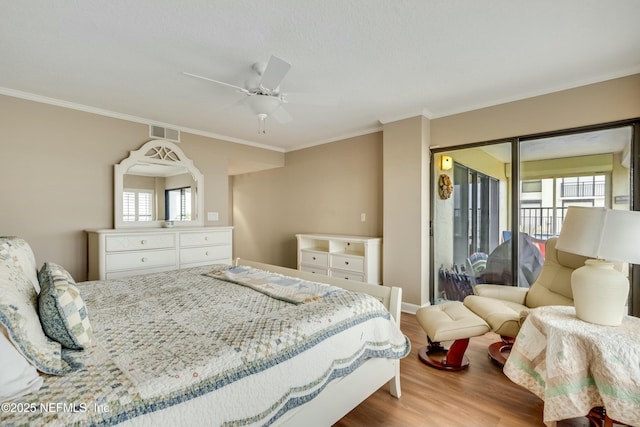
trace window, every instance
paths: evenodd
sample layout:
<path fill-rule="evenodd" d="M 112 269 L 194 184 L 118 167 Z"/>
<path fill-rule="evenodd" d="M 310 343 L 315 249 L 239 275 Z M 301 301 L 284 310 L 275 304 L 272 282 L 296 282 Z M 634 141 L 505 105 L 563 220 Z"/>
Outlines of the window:
<path fill-rule="evenodd" d="M 185 187 L 168 190 L 165 190 L 165 220 L 175 220 L 179 221 L 186 220 L 191 220 L 192 214 L 192 194 L 191 187 Z"/>
<path fill-rule="evenodd" d="M 532 180 L 534 181 L 529 180 L 531 181 L 523 181 L 522 184 L 522 192 L 525 193 L 530 193 L 541 192 L 542 190 L 542 181 L 540 180 Z"/>
<path fill-rule="evenodd" d="M 454 175 L 454 262 L 458 264 L 463 263 L 472 253 L 479 252 L 488 253 L 498 245 L 498 233 L 499 229 L 498 222 L 499 212 L 498 201 L 499 197 L 498 180 L 455 162 Z"/>
<path fill-rule="evenodd" d="M 123 192 L 123 221 L 153 221 L 153 197 L 154 195 L 152 190 L 134 189 L 125 189 Z"/>
<path fill-rule="evenodd" d="M 604 175 L 598 175 L 594 176 L 582 176 L 562 178 L 560 180 L 560 193 L 562 198 L 587 198 L 592 199 L 605 197 L 605 190 L 606 180 Z"/>

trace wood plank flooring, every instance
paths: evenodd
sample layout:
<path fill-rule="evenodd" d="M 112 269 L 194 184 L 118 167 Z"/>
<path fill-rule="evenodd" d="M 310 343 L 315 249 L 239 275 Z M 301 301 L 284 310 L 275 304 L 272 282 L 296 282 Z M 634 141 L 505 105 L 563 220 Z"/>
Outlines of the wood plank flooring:
<path fill-rule="evenodd" d="M 400 399 L 392 398 L 386 386 L 377 391 L 334 425 L 335 427 L 376 426 L 433 426 L 444 427 L 471 426 L 528 427 L 537 426 L 544 427 L 542 420 L 543 402 L 536 396 L 525 389 L 511 382 L 487 357 L 487 346 L 498 339 L 498 335 L 491 333 L 471 339 L 466 354 L 471 363 L 467 370 L 458 372 L 441 371 L 427 366 L 418 359 L 418 350 L 426 344 L 426 335 L 417 322 L 414 315 L 402 313 L 401 328 L 412 342 L 411 354 L 401 361 L 401 379 L 402 395 Z M 558 422 L 558 427 L 586 427 L 590 425 L 586 417 Z"/>

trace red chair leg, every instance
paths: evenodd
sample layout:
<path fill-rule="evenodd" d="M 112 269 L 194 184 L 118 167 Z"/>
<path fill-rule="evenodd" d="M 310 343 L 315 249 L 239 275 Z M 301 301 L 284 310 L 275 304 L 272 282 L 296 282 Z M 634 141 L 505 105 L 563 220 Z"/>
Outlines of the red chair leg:
<path fill-rule="evenodd" d="M 443 370 L 456 371 L 463 370 L 467 368 L 469 364 L 468 358 L 464 355 L 469 343 L 469 338 L 455 340 L 448 350 L 444 348 L 437 342 L 430 342 L 428 346 L 424 347 L 419 350 L 419 357 L 422 362 L 432 367 Z"/>
<path fill-rule="evenodd" d="M 501 341 L 491 344 L 488 349 L 488 356 L 494 363 L 500 367 L 504 367 L 507 358 L 504 353 L 511 350 L 513 346 L 515 339 L 510 337 L 501 336 Z"/>

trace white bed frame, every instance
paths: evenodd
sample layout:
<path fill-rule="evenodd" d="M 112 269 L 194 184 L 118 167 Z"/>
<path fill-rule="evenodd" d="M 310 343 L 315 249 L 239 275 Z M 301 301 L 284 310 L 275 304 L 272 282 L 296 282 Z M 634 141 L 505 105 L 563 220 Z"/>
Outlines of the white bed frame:
<path fill-rule="evenodd" d="M 275 421 L 273 425 L 290 427 L 311 426 L 331 426 L 381 387 L 388 383 L 390 394 L 398 399 L 401 395 L 400 380 L 400 359 L 382 359 L 374 358 L 366 361 L 349 375 L 332 381 L 312 400 L 289 411 Z M 235 259 L 235 265 L 242 265 L 317 282 L 326 283 L 349 290 L 369 294 L 379 299 L 388 310 L 399 326 L 400 324 L 402 288 L 387 287 L 314 274 L 293 269 L 243 260 Z M 131 427 L 145 427 L 173 423 L 186 425 L 202 423 L 206 413 L 202 409 L 216 404 L 207 399 L 209 395 L 205 394 L 198 397 L 174 406 L 127 420 L 121 425 Z"/>
<path fill-rule="evenodd" d="M 388 383 L 390 394 L 398 399 L 401 395 L 400 380 L 400 359 L 369 359 L 349 375 L 329 383 L 317 397 L 303 405 L 288 412 L 274 424 L 293 427 L 305 426 L 332 425 L 381 387 Z M 379 299 L 388 310 L 399 326 L 401 313 L 402 288 L 374 285 L 332 277 L 324 276 L 288 268 L 237 259 L 234 264 L 253 267 L 281 274 L 318 282 L 326 283 L 349 290 L 369 294 Z"/>

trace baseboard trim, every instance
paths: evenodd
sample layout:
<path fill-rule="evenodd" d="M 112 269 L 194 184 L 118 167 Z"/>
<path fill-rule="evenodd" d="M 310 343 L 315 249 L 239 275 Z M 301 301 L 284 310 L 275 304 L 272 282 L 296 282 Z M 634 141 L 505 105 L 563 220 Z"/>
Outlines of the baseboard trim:
<path fill-rule="evenodd" d="M 401 305 L 401 311 L 405 313 L 413 314 L 415 315 L 418 309 L 432 305 L 428 302 L 426 303 L 421 306 L 415 304 L 407 303 L 403 302 Z"/>

